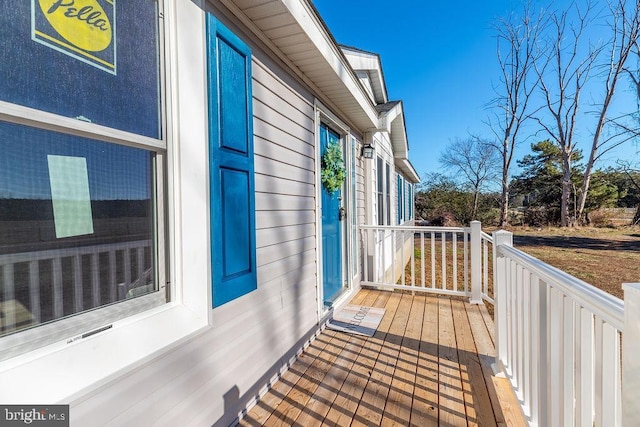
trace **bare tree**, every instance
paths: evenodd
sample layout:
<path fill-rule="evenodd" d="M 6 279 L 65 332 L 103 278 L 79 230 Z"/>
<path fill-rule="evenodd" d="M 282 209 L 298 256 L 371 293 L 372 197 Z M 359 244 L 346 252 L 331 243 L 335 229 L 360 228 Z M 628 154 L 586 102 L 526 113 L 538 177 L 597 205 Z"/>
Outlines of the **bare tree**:
<path fill-rule="evenodd" d="M 582 219 L 589 189 L 591 177 L 593 172 L 594 164 L 601 155 L 630 139 L 629 137 L 618 138 L 619 133 L 603 139 L 603 131 L 608 121 L 608 112 L 616 90 L 617 85 L 625 70 L 625 65 L 637 45 L 640 34 L 640 15 L 637 0 L 611 0 L 608 5 L 610 11 L 609 22 L 612 33 L 610 42 L 605 43 L 606 59 L 604 67 L 603 95 L 602 102 L 596 111 L 597 119 L 591 142 L 591 148 L 585 167 L 577 209 L 577 216 Z"/>
<path fill-rule="evenodd" d="M 543 29 L 543 14 L 533 14 L 531 3 L 524 3 L 522 14 L 512 14 L 505 18 L 498 19 L 494 25 L 497 42 L 497 59 L 501 74 L 499 84 L 495 87 L 496 97 L 489 105 L 494 112 L 487 122 L 497 140 L 495 146 L 499 153 L 502 161 L 500 226 L 508 225 L 508 209 L 510 194 L 510 171 L 515 149 L 520 142 L 520 133 L 527 120 L 531 118 L 531 100 L 539 81 L 534 69 L 535 62 L 539 60 L 538 40 Z"/>
<path fill-rule="evenodd" d="M 568 9 L 550 14 L 550 28 L 549 43 L 540 61 L 534 65 L 540 80 L 540 86 L 544 101 L 544 109 L 549 116 L 536 116 L 537 121 L 561 150 L 562 158 L 561 226 L 573 225 L 575 218 L 570 217 L 569 212 L 572 184 L 571 180 L 572 158 L 576 147 L 575 132 L 580 104 L 580 95 L 589 78 L 593 66 L 603 47 L 585 46 L 585 32 L 593 19 L 594 11 L 591 1 L 581 6 L 574 1 Z M 575 14 L 575 19 L 571 19 L 573 14 Z"/>
<path fill-rule="evenodd" d="M 499 169 L 500 161 L 498 153 L 493 145 L 478 138 L 470 138 L 466 139 L 457 139 L 451 142 L 446 148 L 441 155 L 440 162 L 445 168 L 450 169 L 459 177 L 463 184 L 468 185 L 472 190 L 474 195 L 472 213 L 471 218 L 476 220 L 478 211 L 478 202 L 481 191 L 487 189 L 490 183 L 496 182 L 499 175 Z"/>

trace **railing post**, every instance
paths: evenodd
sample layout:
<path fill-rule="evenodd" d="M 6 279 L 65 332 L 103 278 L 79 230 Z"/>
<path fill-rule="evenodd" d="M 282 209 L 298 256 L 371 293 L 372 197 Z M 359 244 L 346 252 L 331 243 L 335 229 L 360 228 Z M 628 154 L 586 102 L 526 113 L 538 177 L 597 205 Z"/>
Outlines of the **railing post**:
<path fill-rule="evenodd" d="M 623 284 L 624 294 L 624 321 L 622 363 L 622 426 L 640 426 L 640 406 L 638 403 L 638 396 L 640 396 L 640 359 L 637 354 L 640 354 L 640 283 L 629 283 Z"/>
<path fill-rule="evenodd" d="M 507 274 L 506 269 L 509 268 L 505 257 L 499 254 L 499 247 L 503 245 L 508 246 L 513 246 L 513 233 L 502 230 L 493 232 L 493 258 L 494 290 L 494 299 L 495 303 L 494 310 L 494 320 L 496 331 L 496 361 L 494 369 L 496 373 L 500 372 L 504 372 L 504 365 L 503 361 L 507 361 L 507 341 L 508 337 L 507 328 L 508 321 L 507 312 Z"/>
<path fill-rule="evenodd" d="M 470 245 L 471 249 L 470 253 L 471 269 L 471 295 L 470 304 L 483 304 L 482 295 L 482 249 L 481 242 L 482 236 L 481 221 L 471 221 L 470 225 L 471 227 L 471 240 Z"/>

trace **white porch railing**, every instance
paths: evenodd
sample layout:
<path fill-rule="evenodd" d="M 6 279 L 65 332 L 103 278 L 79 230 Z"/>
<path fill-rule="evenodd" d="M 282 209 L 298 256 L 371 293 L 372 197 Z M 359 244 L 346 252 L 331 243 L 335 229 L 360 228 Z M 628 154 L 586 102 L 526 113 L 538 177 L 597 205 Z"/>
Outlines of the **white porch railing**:
<path fill-rule="evenodd" d="M 370 226 L 361 226 L 364 245 L 362 285 L 470 297 L 473 302 L 481 303 L 483 299 L 493 303 L 493 289 L 490 271 L 493 267 L 489 260 L 492 236 L 482 232 L 480 222 L 475 221 L 470 227 Z"/>
<path fill-rule="evenodd" d="M 35 324 L 64 317 L 66 313 L 76 313 L 127 298 L 127 294 L 131 289 L 148 281 L 152 272 L 148 266 L 151 246 L 151 240 L 138 241 L 12 254 L 0 255 L 0 270 L 2 274 L 2 292 L 6 303 L 15 303 L 19 296 L 28 293 L 28 300 L 25 305 L 29 307 L 31 322 Z M 7 309 L 3 323 L 5 332 L 10 332 L 16 323 L 15 309 Z M 41 285 L 40 269 L 45 266 L 50 270 L 50 285 Z M 43 288 L 50 289 L 49 305 L 45 307 L 41 293 Z M 91 299 L 85 297 L 85 292 L 91 295 Z M 72 285 L 65 287 L 64 282 Z M 121 277 L 118 281 L 118 272 Z"/>
<path fill-rule="evenodd" d="M 621 426 L 622 420 L 621 334 L 625 327 L 625 313 L 623 301 L 536 259 L 512 247 L 512 233 L 501 231 L 494 234 L 496 287 L 497 300 L 495 320 L 497 332 L 496 353 L 497 367 L 507 376 L 521 402 L 524 413 L 531 425 L 550 426 Z M 624 425 L 640 425 L 640 417 L 636 419 Z M 631 405 L 640 405 L 636 400 Z"/>
<path fill-rule="evenodd" d="M 475 222 L 468 228 L 361 226 L 364 244 L 362 285 L 469 297 L 475 303 L 489 302 L 494 304 L 496 331 L 496 371 L 508 377 L 521 404 L 524 415 L 531 426 L 640 426 L 640 284 L 625 284 L 626 304 L 619 299 L 513 248 L 511 232 L 499 231 L 491 236 L 481 231 L 479 222 Z M 623 330 L 625 334 L 624 350 L 621 345 Z"/>

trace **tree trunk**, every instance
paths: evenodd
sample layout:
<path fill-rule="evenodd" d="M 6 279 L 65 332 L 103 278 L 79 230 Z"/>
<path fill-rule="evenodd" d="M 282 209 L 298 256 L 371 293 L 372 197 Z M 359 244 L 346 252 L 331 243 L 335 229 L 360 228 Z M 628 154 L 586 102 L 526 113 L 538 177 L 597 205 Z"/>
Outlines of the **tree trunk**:
<path fill-rule="evenodd" d="M 572 185 L 571 180 L 571 164 L 570 160 L 571 152 L 567 153 L 566 150 L 563 150 L 563 173 L 562 184 L 561 207 L 561 227 L 567 227 L 572 225 L 572 223 L 569 210 L 571 189 Z"/>
<path fill-rule="evenodd" d="M 499 225 L 501 228 L 508 225 L 508 217 L 509 195 L 509 184 L 508 167 L 503 163 L 507 163 L 503 161 L 502 187 L 501 202 L 501 208 Z"/>
<path fill-rule="evenodd" d="M 640 224 L 640 204 L 639 204 L 636 210 L 636 212 L 634 216 L 632 224 L 635 225 L 636 225 Z"/>

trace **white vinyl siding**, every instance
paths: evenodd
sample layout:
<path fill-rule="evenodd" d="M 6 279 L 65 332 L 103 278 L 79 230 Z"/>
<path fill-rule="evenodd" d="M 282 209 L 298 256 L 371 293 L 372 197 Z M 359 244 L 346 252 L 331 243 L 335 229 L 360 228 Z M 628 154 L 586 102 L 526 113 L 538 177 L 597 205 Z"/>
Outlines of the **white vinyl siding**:
<path fill-rule="evenodd" d="M 72 410 L 72 422 L 83 425 L 94 419 L 110 419 L 114 425 L 140 425 L 158 422 L 164 425 L 209 425 L 217 420 L 226 425 L 233 421 L 235 411 L 227 409 L 224 420 L 219 420 L 225 412 L 225 402 L 222 396 L 230 392 L 231 400 L 226 405 L 237 405 L 237 411 L 259 392 L 255 385 L 263 386 L 266 382 L 265 373 L 273 374 L 283 367 L 317 325 L 315 192 L 313 108 L 310 95 L 295 82 L 285 83 L 290 78 L 255 49 L 252 68 L 253 82 L 254 131 L 258 290 L 216 308 L 210 314 L 210 328 L 176 350 L 135 371 L 112 385 L 101 389 L 95 398 L 78 400 Z M 176 399 L 176 389 L 181 393 L 181 399 Z M 234 393 L 240 400 L 233 400 Z M 197 264 L 198 260 L 186 261 Z"/>

